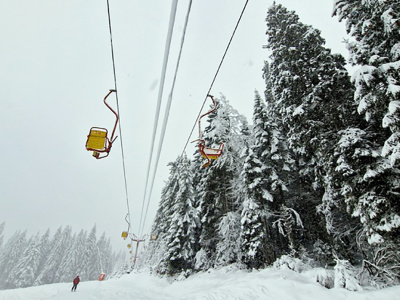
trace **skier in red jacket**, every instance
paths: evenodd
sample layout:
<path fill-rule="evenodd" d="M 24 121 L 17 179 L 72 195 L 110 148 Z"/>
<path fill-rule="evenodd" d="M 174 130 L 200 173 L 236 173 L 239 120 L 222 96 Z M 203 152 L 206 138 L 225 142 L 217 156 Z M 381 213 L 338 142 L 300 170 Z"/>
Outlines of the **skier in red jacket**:
<path fill-rule="evenodd" d="M 73 286 L 71 290 L 72 291 L 76 291 L 77 285 L 78 285 L 80 281 L 79 274 L 73 281 Z"/>

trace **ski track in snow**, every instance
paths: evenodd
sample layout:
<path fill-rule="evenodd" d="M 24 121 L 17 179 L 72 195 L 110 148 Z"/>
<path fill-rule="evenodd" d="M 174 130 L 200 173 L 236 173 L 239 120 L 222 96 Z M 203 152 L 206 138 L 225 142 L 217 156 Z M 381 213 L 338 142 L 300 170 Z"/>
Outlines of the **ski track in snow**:
<path fill-rule="evenodd" d="M 77 292 L 71 292 L 72 283 L 63 283 L 20 289 L 0 291 L 0 300 L 118 300 L 122 299 L 149 300 L 253 300 L 307 300 L 311 299 L 326 300 L 381 300 L 385 299 L 400 300 L 400 286 L 381 290 L 353 292 L 342 289 L 326 289 L 315 282 L 311 275 L 296 273 L 289 270 L 282 270 L 268 269 L 260 271 L 247 272 L 239 270 L 229 270 L 224 268 L 194 275 L 185 280 L 170 282 L 165 278 L 160 278 L 145 272 L 127 274 L 118 279 L 112 279 L 101 282 L 96 281 L 82 282 L 78 285 Z"/>

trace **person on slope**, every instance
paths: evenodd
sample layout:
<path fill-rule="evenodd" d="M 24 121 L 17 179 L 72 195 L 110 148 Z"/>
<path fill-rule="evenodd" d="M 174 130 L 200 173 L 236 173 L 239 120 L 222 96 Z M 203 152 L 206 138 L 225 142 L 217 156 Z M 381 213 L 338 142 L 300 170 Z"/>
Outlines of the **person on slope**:
<path fill-rule="evenodd" d="M 76 291 L 77 285 L 78 285 L 80 281 L 79 274 L 73 281 L 73 286 L 71 290 L 72 291 Z"/>

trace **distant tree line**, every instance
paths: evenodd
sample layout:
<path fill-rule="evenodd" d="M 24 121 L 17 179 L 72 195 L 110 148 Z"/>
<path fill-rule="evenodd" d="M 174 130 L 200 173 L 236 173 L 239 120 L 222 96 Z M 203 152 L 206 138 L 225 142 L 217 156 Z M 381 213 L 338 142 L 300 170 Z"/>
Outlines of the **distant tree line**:
<path fill-rule="evenodd" d="M 185 154 L 170 163 L 170 174 L 161 195 L 161 199 L 152 229 L 153 237 L 142 262 L 161 274 L 189 274 L 196 271 L 238 263 L 250 269 L 259 269 L 270 265 L 283 255 L 298 259 L 307 259 L 320 266 L 332 266 L 339 261 L 344 265 L 359 265 L 372 281 L 388 284 L 398 283 L 400 273 L 399 239 L 400 235 L 400 6 L 398 1 L 367 1 L 335 0 L 334 14 L 345 21 L 351 40 L 347 42 L 350 53 L 350 62 L 359 68 L 351 78 L 345 67 L 345 58 L 328 50 L 319 30 L 300 22 L 296 13 L 274 3 L 268 10 L 266 19 L 269 57 L 262 69 L 266 87 L 263 97 L 256 91 L 252 126 L 232 107 L 224 96 L 219 97 L 216 111 L 209 115 L 204 133 L 207 146 L 217 147 L 222 143 L 226 144 L 223 155 L 206 168 L 202 168 L 204 160 L 197 151 L 191 161 Z"/>
<path fill-rule="evenodd" d="M 116 263 L 119 259 L 121 255 L 116 256 L 112 250 L 110 239 L 103 233 L 99 239 L 96 235 L 96 224 L 89 233 L 83 229 L 78 233 L 73 233 L 71 226 L 59 227 L 53 236 L 48 229 L 43 235 L 38 233 L 29 237 L 26 232 L 17 231 L 3 244 L 3 234 L 5 223 L 0 224 L 0 289 L 7 289 L 20 288 L 38 285 L 63 282 L 71 282 L 78 274 L 83 281 L 98 279 L 101 272 L 108 274 L 112 272 Z"/>

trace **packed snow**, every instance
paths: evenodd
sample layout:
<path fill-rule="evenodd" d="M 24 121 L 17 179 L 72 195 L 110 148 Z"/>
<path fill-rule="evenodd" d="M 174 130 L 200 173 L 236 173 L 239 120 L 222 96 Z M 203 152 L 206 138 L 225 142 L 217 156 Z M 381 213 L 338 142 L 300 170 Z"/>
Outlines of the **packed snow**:
<path fill-rule="evenodd" d="M 185 279 L 173 280 L 152 275 L 146 272 L 126 274 L 119 278 L 110 279 L 102 282 L 96 281 L 80 282 L 76 292 L 70 292 L 72 283 L 61 283 L 20 289 L 0 291 L 0 300 L 68 300 L 72 299 L 93 300 L 118 300 L 122 299 L 149 300 L 187 299 L 194 300 L 198 299 L 207 300 L 233 299 L 254 300 L 258 299 L 301 300 L 305 299 L 332 300 L 357 300 L 400 299 L 400 286 L 377 290 L 365 290 L 354 292 L 341 288 L 328 289 L 321 286 L 316 280 L 318 273 L 318 269 L 298 273 L 288 269 L 280 270 L 272 268 L 259 271 L 248 272 L 230 267 L 226 267 L 221 269 L 197 274 Z"/>

